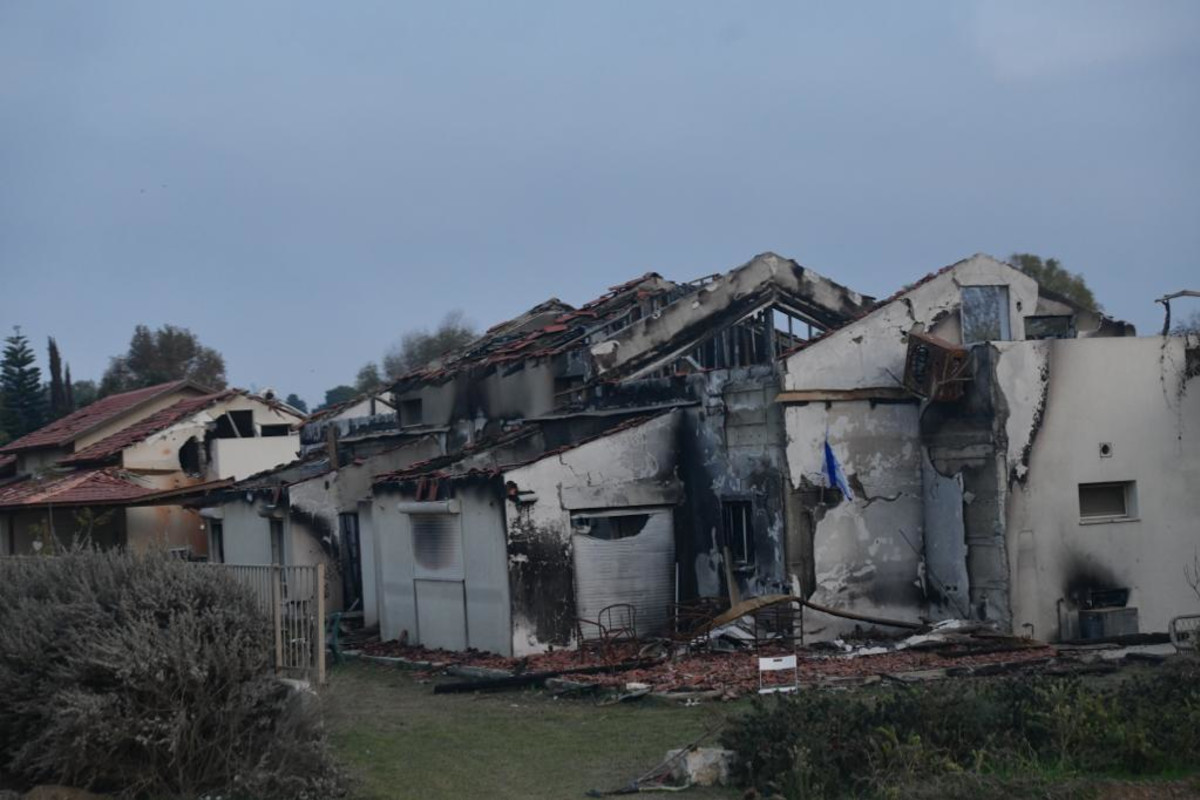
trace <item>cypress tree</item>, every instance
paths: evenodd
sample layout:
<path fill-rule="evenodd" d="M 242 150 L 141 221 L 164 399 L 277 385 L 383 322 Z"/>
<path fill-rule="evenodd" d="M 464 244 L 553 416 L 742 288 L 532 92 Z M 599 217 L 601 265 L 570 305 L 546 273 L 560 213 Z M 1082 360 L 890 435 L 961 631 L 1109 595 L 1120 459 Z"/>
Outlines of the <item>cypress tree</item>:
<path fill-rule="evenodd" d="M 69 364 L 65 366 L 64 388 L 66 401 L 66 413 L 68 414 L 77 410 L 75 404 L 74 391 Z"/>
<path fill-rule="evenodd" d="M 54 337 L 48 337 L 48 358 L 50 377 L 50 419 L 58 419 L 69 413 L 62 369 L 61 356 Z"/>
<path fill-rule="evenodd" d="M 45 423 L 45 400 L 41 383 L 41 373 L 35 362 L 35 357 L 26 337 L 21 334 L 19 326 L 15 326 L 13 335 L 7 338 L 2 361 L 0 361 L 0 392 L 3 396 L 3 419 L 0 425 L 11 438 L 15 439 L 39 428 Z"/>

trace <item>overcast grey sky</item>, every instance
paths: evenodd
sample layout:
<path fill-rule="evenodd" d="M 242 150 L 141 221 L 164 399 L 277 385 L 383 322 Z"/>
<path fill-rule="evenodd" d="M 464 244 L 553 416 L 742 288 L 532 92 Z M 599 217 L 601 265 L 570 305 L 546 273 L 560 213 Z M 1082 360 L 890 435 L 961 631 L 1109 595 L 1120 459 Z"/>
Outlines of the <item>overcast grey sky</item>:
<path fill-rule="evenodd" d="M 973 252 L 1035 251 L 1084 272 L 1105 308 L 1151 334 L 1162 322 L 1155 296 L 1200 285 L 1195 255 L 1200 244 L 1200 2 L 857 2 L 853 3 L 603 2 L 584 3 L 221 2 L 0 0 L 0 327 L 22 324 L 44 360 L 45 336 L 56 336 L 76 378 L 100 377 L 109 356 L 124 351 L 135 323 L 185 325 L 225 355 L 233 384 L 298 392 L 312 403 L 412 327 L 429 326 L 455 307 L 483 328 L 552 296 L 578 304 L 645 270 L 685 279 L 733 267 L 770 249 L 868 294 L 881 295 Z"/>

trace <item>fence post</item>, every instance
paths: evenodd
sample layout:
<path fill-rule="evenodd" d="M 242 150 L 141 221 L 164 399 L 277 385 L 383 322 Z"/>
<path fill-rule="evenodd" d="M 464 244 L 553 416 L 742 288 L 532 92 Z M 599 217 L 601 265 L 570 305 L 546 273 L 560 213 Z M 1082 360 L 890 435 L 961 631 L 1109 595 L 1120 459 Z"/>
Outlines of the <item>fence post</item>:
<path fill-rule="evenodd" d="M 317 681 L 318 685 L 324 685 L 326 677 L 325 609 L 325 563 L 317 563 L 316 568 L 316 576 L 314 592 L 316 596 L 316 647 Z"/>
<path fill-rule="evenodd" d="M 271 565 L 269 572 L 271 579 L 272 603 L 272 612 L 275 646 L 275 668 L 277 674 L 281 673 L 284 665 L 283 654 L 282 619 L 282 604 L 280 578 L 280 565 Z"/>

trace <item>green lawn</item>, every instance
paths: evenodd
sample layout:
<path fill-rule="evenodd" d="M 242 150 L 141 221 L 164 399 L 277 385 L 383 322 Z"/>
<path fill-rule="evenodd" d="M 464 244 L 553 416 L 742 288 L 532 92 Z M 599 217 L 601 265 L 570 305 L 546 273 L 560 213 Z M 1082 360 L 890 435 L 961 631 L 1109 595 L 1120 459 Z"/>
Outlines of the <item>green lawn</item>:
<path fill-rule="evenodd" d="M 732 711 L 730 704 L 708 703 L 689 708 L 652 700 L 600 707 L 588 699 L 555 699 L 543 691 L 514 691 L 468 695 L 433 695 L 431 683 L 421 683 L 415 673 L 371 664 L 348 664 L 334 670 L 323 696 L 335 750 L 354 778 L 352 796 L 365 800 L 404 798 L 556 798 L 581 798 L 588 789 L 615 789 L 655 766 L 669 749 L 687 744 Z M 691 789 L 678 795 L 689 800 L 741 797 L 736 789 Z"/>

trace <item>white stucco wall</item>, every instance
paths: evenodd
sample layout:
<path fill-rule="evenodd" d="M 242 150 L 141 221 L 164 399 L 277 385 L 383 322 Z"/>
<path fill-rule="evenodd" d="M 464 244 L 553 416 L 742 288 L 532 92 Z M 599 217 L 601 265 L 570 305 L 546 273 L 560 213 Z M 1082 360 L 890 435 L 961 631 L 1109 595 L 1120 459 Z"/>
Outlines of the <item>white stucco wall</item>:
<path fill-rule="evenodd" d="M 1179 337 L 1081 339 L 1001 345 L 1000 386 L 1014 411 L 1010 428 L 1019 433 L 1036 427 L 1027 468 L 1009 489 L 1007 537 L 1013 592 L 1014 630 L 1031 624 L 1037 638 L 1054 639 L 1059 635 L 1058 600 L 1066 598 L 1072 583 L 1088 578 L 1132 589 L 1129 605 L 1139 609 L 1141 631 L 1164 631 L 1172 615 L 1200 612 L 1200 601 L 1185 581 L 1184 566 L 1193 564 L 1200 542 L 1200 378 L 1185 379 L 1185 341 Z M 1080 524 L 1078 485 L 1083 483 L 1136 481 L 1138 517 L 1128 521 Z M 1041 394 L 1034 387 L 1043 364 L 1050 383 L 1039 425 L 1028 425 L 1030 403 Z M 1102 442 L 1112 443 L 1111 457 L 1100 457 Z"/>

